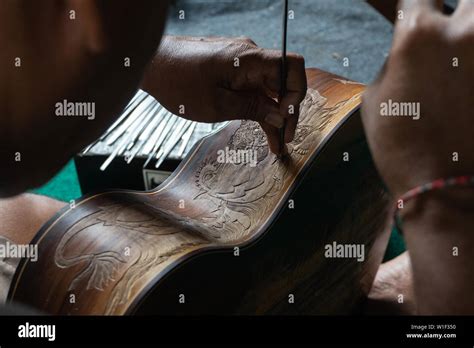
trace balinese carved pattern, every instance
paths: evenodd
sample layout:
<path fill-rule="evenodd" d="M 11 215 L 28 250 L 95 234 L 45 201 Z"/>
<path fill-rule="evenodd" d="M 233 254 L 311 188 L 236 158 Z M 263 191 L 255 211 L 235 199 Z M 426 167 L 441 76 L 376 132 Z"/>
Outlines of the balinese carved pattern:
<path fill-rule="evenodd" d="M 224 243 L 237 240 L 251 233 L 253 229 L 260 226 L 264 217 L 268 216 L 269 210 L 274 208 L 284 183 L 289 178 L 288 167 L 276 160 L 274 155 L 269 151 L 265 134 L 258 124 L 252 121 L 243 121 L 240 127 L 231 138 L 228 144 L 230 150 L 240 150 L 255 151 L 257 155 L 257 169 L 252 167 L 250 163 L 218 163 L 217 156 L 209 156 L 201 166 L 196 174 L 196 184 L 200 191 L 193 199 L 198 200 L 205 200 L 212 202 L 214 209 L 209 213 L 200 217 L 201 221 L 212 231 L 212 235 Z M 315 90 L 310 90 L 301 105 L 300 119 L 293 142 L 289 144 L 288 150 L 295 167 L 299 167 L 310 150 L 315 148 L 322 138 L 322 132 L 332 120 L 332 116 L 339 112 L 343 107 L 359 98 L 360 94 L 331 106 L 327 106 L 327 100 Z"/>
<path fill-rule="evenodd" d="M 118 307 L 127 302 L 145 274 L 159 272 L 159 267 L 173 256 L 180 254 L 192 247 L 213 243 L 232 243 L 248 236 L 259 227 L 279 199 L 283 185 L 290 177 L 288 169 L 269 152 L 265 135 L 256 122 L 243 121 L 226 145 L 231 149 L 256 151 L 257 169 L 246 163 L 217 163 L 216 154 L 210 154 L 195 173 L 197 193 L 192 200 L 197 204 L 206 199 L 206 213 L 195 217 L 179 216 L 174 212 L 152 206 L 148 203 L 111 203 L 82 218 L 67 230 L 60 240 L 55 253 L 55 264 L 61 268 L 75 267 L 79 270 L 70 283 L 69 290 L 84 289 L 90 291 L 111 290 L 104 314 L 115 314 Z M 331 106 L 327 106 L 327 100 L 315 90 L 309 90 L 306 98 L 301 105 L 300 119 L 294 140 L 289 146 L 289 152 L 295 167 L 299 168 L 308 153 L 318 145 L 322 138 L 322 132 L 332 121 L 332 117 L 348 104 L 358 99 L 359 95 Z M 118 243 L 114 250 L 102 250 L 101 246 L 111 244 L 100 242 L 109 239 L 127 241 L 127 245 Z M 74 243 L 82 234 L 89 243 L 81 249 Z M 115 238 L 118 234 L 128 234 L 127 238 Z"/>
<path fill-rule="evenodd" d="M 140 250 L 140 255 L 132 265 L 128 268 L 123 277 L 116 282 L 109 300 L 104 314 L 109 315 L 113 315 L 117 307 L 126 303 L 130 298 L 132 291 L 136 285 L 137 282 L 142 276 L 167 260 L 172 256 L 186 250 L 187 248 L 204 244 L 201 240 L 195 242 L 183 243 L 167 252 L 160 254 L 153 248 L 144 248 Z"/>
<path fill-rule="evenodd" d="M 69 229 L 63 236 L 58 245 L 55 256 L 55 262 L 58 267 L 65 268 L 76 266 L 82 266 L 82 268 L 74 278 L 69 286 L 69 290 L 72 294 L 77 289 L 95 290 L 102 291 L 114 282 L 112 294 L 106 308 L 106 314 L 113 314 L 115 309 L 129 299 L 133 287 L 144 273 L 164 262 L 171 256 L 176 254 L 188 247 L 202 244 L 206 241 L 189 234 L 183 233 L 183 229 L 178 227 L 148 210 L 144 209 L 142 204 L 135 204 L 113 204 L 101 207 L 95 212 L 83 218 Z M 134 243 L 130 245 L 117 245 L 115 250 L 101 250 L 98 246 L 94 252 L 83 252 L 71 246 L 76 238 L 81 238 L 80 234 L 87 234 L 99 240 L 111 238 L 118 233 L 130 234 L 128 240 Z M 82 282 L 86 282 L 86 285 L 81 287 Z M 102 243 L 96 243 L 99 247 Z"/>

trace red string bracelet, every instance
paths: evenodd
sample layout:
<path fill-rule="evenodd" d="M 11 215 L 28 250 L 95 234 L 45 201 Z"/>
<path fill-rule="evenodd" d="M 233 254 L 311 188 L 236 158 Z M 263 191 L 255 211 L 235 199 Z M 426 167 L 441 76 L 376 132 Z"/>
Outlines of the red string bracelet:
<path fill-rule="evenodd" d="M 450 187 L 454 187 L 467 186 L 474 185 L 474 176 L 467 175 L 461 176 L 453 177 L 445 179 L 438 179 L 433 181 L 416 187 L 408 191 L 399 198 L 394 204 L 391 216 L 392 216 L 393 226 L 397 228 L 397 230 L 401 232 L 401 223 L 399 215 L 399 212 L 403 207 L 405 203 L 419 196 L 424 193 L 432 191 L 436 191 L 442 189 Z"/>

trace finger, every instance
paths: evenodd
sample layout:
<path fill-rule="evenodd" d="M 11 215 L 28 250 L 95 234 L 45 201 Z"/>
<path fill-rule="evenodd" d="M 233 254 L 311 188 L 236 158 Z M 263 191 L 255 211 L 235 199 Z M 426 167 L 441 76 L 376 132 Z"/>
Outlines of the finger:
<path fill-rule="evenodd" d="M 280 106 L 280 112 L 286 119 L 285 138 L 285 142 L 291 142 L 294 137 L 300 113 L 300 105 L 306 95 L 306 87 L 300 91 L 291 91 L 286 94 L 281 101 Z"/>
<path fill-rule="evenodd" d="M 266 123 L 277 129 L 282 128 L 285 124 L 285 120 L 280 111 L 278 103 L 275 100 L 264 95 L 259 95 L 251 97 L 255 100 L 257 100 L 257 105 L 255 113 L 253 111 L 247 115 L 247 118 L 253 120 Z M 252 104 L 252 99 L 247 101 Z M 251 110 L 250 106 L 247 110 Z"/>
<path fill-rule="evenodd" d="M 219 99 L 220 103 L 219 108 L 223 114 L 223 118 L 228 120 L 237 119 L 248 119 L 258 121 L 267 136 L 270 151 L 276 154 L 280 153 L 280 144 L 279 129 L 284 125 L 284 120 L 279 111 L 279 105 L 272 99 L 256 92 L 237 92 L 230 90 L 222 89 Z M 284 152 L 287 151 L 286 146 L 284 146 Z"/>
<path fill-rule="evenodd" d="M 280 114 L 286 119 L 285 138 L 285 142 L 291 142 L 294 137 L 297 124 L 299 119 L 300 109 L 300 105 L 306 94 L 306 90 L 303 95 L 302 91 L 295 92 L 288 92 L 283 98 L 280 103 Z"/>
<path fill-rule="evenodd" d="M 280 101 L 280 113 L 286 119 L 285 138 L 286 143 L 290 142 L 294 139 L 295 132 L 299 117 L 300 105 L 307 93 L 307 80 L 305 68 L 304 58 L 295 54 L 289 54 L 287 61 L 287 68 L 286 93 Z M 278 80 L 278 88 L 280 88 L 279 84 L 281 83 L 279 77 L 280 72 L 279 72 L 276 80 Z M 280 60 L 277 64 L 281 64 Z"/>
<path fill-rule="evenodd" d="M 298 109 L 299 111 L 299 105 L 305 97 L 307 92 L 307 80 L 304 60 L 301 56 L 293 55 L 289 55 L 287 62 L 286 94 L 281 101 L 282 112 L 286 117 L 290 117 L 295 114 Z"/>
<path fill-rule="evenodd" d="M 287 72 L 286 87 L 287 93 L 294 93 L 295 96 L 299 96 L 300 100 L 295 102 L 297 106 L 303 99 L 306 94 L 307 86 L 307 82 L 305 70 L 305 61 L 303 57 L 294 53 L 289 53 L 287 56 Z M 279 93 L 282 87 L 281 84 L 281 52 L 272 50 L 273 51 L 268 50 L 264 52 L 263 63 L 264 68 L 260 71 L 263 75 L 261 80 L 264 81 L 266 87 L 275 92 Z"/>
<path fill-rule="evenodd" d="M 294 134 L 299 117 L 300 104 L 304 97 L 298 92 L 290 92 L 281 100 L 280 105 L 280 113 L 286 120 L 285 138 L 285 142 L 290 142 L 293 140 Z"/>
<path fill-rule="evenodd" d="M 443 0 L 400 0 L 399 5 L 399 10 L 404 11 L 411 12 L 416 10 L 421 11 L 442 11 L 444 2 Z"/>
<path fill-rule="evenodd" d="M 280 154 L 280 145 L 279 130 L 265 122 L 260 122 L 260 124 L 263 130 L 266 134 L 270 151 L 275 154 Z M 286 146 L 287 145 L 283 146 L 283 151 L 285 155 L 287 151 L 287 150 Z"/>
<path fill-rule="evenodd" d="M 474 0 L 460 0 L 458 4 L 458 6 L 454 14 L 457 15 L 461 15 L 465 16 L 466 15 L 471 17 L 474 15 L 472 12 L 474 9 Z"/>
<path fill-rule="evenodd" d="M 257 45 L 251 38 L 244 36 L 240 36 L 242 37 L 237 38 L 252 46 L 257 47 Z"/>
<path fill-rule="evenodd" d="M 386 73 L 387 69 L 388 61 L 385 62 L 377 76 L 375 80 L 366 88 L 362 96 L 362 100 L 361 117 L 364 125 L 367 125 L 370 121 L 369 113 L 366 112 L 367 107 L 372 104 L 370 102 L 374 94 L 373 91 L 376 91 L 382 83 L 385 78 Z"/>
<path fill-rule="evenodd" d="M 223 114 L 222 116 L 226 119 L 247 119 L 266 123 L 276 128 L 282 128 L 284 123 L 284 119 L 279 110 L 279 104 L 269 97 L 256 91 L 241 92 L 225 89 L 221 91 L 220 99 L 218 97 L 219 109 Z"/>
<path fill-rule="evenodd" d="M 292 105 L 297 106 L 302 102 L 306 95 L 307 91 L 307 78 L 305 68 L 305 61 L 303 57 L 295 54 L 289 54 L 287 58 L 287 79 L 286 84 L 287 96 L 286 100 L 288 105 Z"/>
<path fill-rule="evenodd" d="M 281 52 L 276 50 L 250 49 L 240 55 L 241 68 L 232 70 L 236 72 L 234 74 L 231 85 L 233 90 L 241 90 L 254 88 L 263 91 L 271 91 L 272 95 L 276 95 L 280 92 L 281 86 Z M 307 84 L 305 72 L 305 62 L 303 57 L 290 52 L 287 56 L 287 88 L 288 92 L 299 92 L 303 97 L 306 93 Z"/>
<path fill-rule="evenodd" d="M 370 122 L 371 118 L 368 112 L 367 113 L 367 109 L 371 104 L 372 97 L 373 95 L 372 90 L 377 88 L 376 86 L 372 85 L 368 87 L 367 87 L 362 96 L 361 119 L 364 125 Z"/>
<path fill-rule="evenodd" d="M 290 52 L 287 56 L 287 68 L 286 93 L 283 97 L 280 102 L 279 110 L 275 113 L 275 102 L 269 98 L 262 99 L 262 97 L 251 102 L 252 106 L 246 110 L 257 110 L 254 112 L 240 112 L 240 115 L 244 114 L 243 118 L 246 118 L 264 122 L 271 125 L 276 128 L 281 128 L 284 123 L 283 117 L 288 121 L 285 130 L 285 142 L 291 142 L 294 136 L 299 116 L 299 112 L 300 104 L 306 96 L 307 88 L 307 80 L 305 70 L 305 62 L 303 57 Z M 273 50 L 265 50 L 259 49 L 246 51 L 241 57 L 242 67 L 237 71 L 238 76 L 234 76 L 232 89 L 239 91 L 252 90 L 259 90 L 262 96 L 266 95 L 272 97 L 274 97 L 279 94 L 281 87 L 281 52 Z"/>
<path fill-rule="evenodd" d="M 285 143 L 289 143 L 289 142 L 293 141 L 295 134 L 297 126 L 298 121 L 298 117 L 292 117 L 288 119 L 287 119 L 286 123 L 285 132 Z"/>

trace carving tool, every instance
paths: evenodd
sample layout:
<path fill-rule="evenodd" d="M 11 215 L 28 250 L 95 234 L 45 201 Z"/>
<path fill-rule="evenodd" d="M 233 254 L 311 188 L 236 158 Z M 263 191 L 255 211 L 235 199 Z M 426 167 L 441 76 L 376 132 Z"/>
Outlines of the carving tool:
<path fill-rule="evenodd" d="M 155 145 L 160 138 L 165 127 L 169 120 L 172 114 L 167 111 L 169 110 L 163 109 L 164 112 L 160 116 L 163 120 L 147 141 L 140 153 L 142 155 L 149 155 L 155 147 Z"/>
<path fill-rule="evenodd" d="M 180 148 L 177 155 L 180 159 L 183 155 L 185 150 L 186 149 L 189 142 L 196 126 L 198 124 L 195 122 L 193 122 L 186 133 L 182 136 L 182 143 Z"/>
<path fill-rule="evenodd" d="M 284 0 L 284 6 L 282 26 L 283 27 L 282 42 L 282 50 L 280 79 L 280 91 L 278 99 L 280 104 L 287 92 L 287 36 L 288 14 L 288 0 Z M 281 158 L 284 156 L 285 139 L 286 121 L 285 117 L 282 128 L 280 128 L 279 133 L 280 142 L 279 155 L 278 157 Z"/>
<path fill-rule="evenodd" d="M 119 119 L 113 123 L 99 139 L 99 140 L 103 140 L 123 122 L 136 108 L 136 107 L 144 101 L 147 96 L 147 94 L 141 90 L 138 90 L 138 91 L 132 100 L 128 103 Z"/>
<path fill-rule="evenodd" d="M 153 104 L 143 112 L 143 116 L 142 116 L 133 123 L 125 133 L 123 137 L 120 138 L 120 142 L 121 146 L 118 155 L 123 155 L 124 151 L 129 150 L 132 148 L 136 138 L 154 117 L 154 112 L 158 107 L 158 103 Z"/>
<path fill-rule="evenodd" d="M 121 139 L 118 144 L 108 158 L 104 162 L 100 168 L 101 171 L 104 171 L 108 166 L 115 158 L 118 155 L 120 155 L 126 145 L 129 141 L 131 139 L 139 132 L 141 128 L 139 128 L 142 124 L 143 118 L 147 118 L 146 113 L 151 107 L 153 109 L 154 103 L 149 103 L 144 105 L 144 109 L 140 112 L 140 117 L 134 120 L 133 124 L 129 125 L 129 126 Z M 156 106 L 156 100 L 155 104 Z M 144 104 L 140 105 L 141 106 Z"/>
<path fill-rule="evenodd" d="M 158 152 L 160 150 L 165 147 L 170 138 L 177 128 L 182 119 L 181 118 L 177 116 L 172 114 L 170 120 L 165 128 L 156 148 L 156 153 L 152 156 L 155 156 Z"/>
<path fill-rule="evenodd" d="M 138 152 L 138 147 L 142 147 L 144 142 L 144 137 L 146 136 L 148 137 L 151 132 L 157 125 L 161 120 L 159 116 L 159 112 L 162 107 L 158 102 L 150 112 L 151 115 L 143 124 L 140 131 L 136 133 L 134 138 L 130 140 L 129 144 L 126 146 L 125 159 L 126 163 L 130 163 L 134 156 L 134 153 Z"/>
<path fill-rule="evenodd" d="M 125 158 L 128 165 L 135 157 L 144 147 L 150 138 L 152 133 L 156 131 L 159 127 L 165 120 L 162 116 L 168 111 L 160 105 L 159 110 L 156 115 L 153 122 L 138 136 L 138 141 L 134 147 Z"/>
<path fill-rule="evenodd" d="M 142 91 L 141 94 L 129 103 L 124 112 L 117 122 L 112 125 L 99 139 L 99 141 L 111 142 L 110 138 L 114 137 L 120 137 L 132 123 L 140 114 L 135 112 L 139 107 L 147 101 L 147 95 Z M 112 142 L 116 142 L 115 138 Z"/>
<path fill-rule="evenodd" d="M 146 117 L 145 111 L 147 111 L 152 105 L 157 103 L 156 100 L 145 100 L 145 102 L 140 103 L 136 108 L 125 121 L 122 125 L 120 125 L 114 133 L 107 139 L 105 143 L 109 146 L 113 144 L 127 131 L 128 131 L 132 124 L 136 124 L 136 121 L 142 119 Z"/>
<path fill-rule="evenodd" d="M 159 159 L 164 150 L 168 147 L 171 142 L 175 141 L 176 135 L 184 125 L 184 124 L 188 121 L 180 117 L 177 117 L 175 122 L 172 125 L 166 135 L 158 151 L 157 151 L 155 159 Z"/>
<path fill-rule="evenodd" d="M 139 137 L 146 129 L 151 124 L 155 121 L 157 117 L 156 116 L 158 111 L 161 106 L 159 103 L 155 103 L 157 104 L 154 104 L 150 111 L 148 111 L 148 115 L 143 119 L 140 122 L 140 124 L 136 130 L 133 134 L 133 136 L 129 137 L 128 141 L 123 148 L 127 151 L 130 151 L 135 145 Z"/>
<path fill-rule="evenodd" d="M 166 147 L 163 148 L 157 156 L 158 160 L 155 165 L 155 168 L 159 168 L 164 161 L 167 157 L 170 154 L 177 144 L 181 139 L 181 138 L 191 125 L 193 122 L 188 120 L 184 120 L 184 121 L 180 127 L 177 131 L 178 131 L 177 135 L 168 142 Z"/>
<path fill-rule="evenodd" d="M 98 143 L 105 140 L 113 131 L 123 123 L 136 108 L 139 104 L 143 102 L 147 96 L 145 92 L 139 90 L 137 93 L 124 109 L 123 113 L 98 139 L 86 147 L 80 154 L 83 155 L 87 153 L 93 147 Z"/>
<path fill-rule="evenodd" d="M 157 153 L 156 154 L 155 158 L 157 161 L 168 147 L 169 147 L 170 143 L 174 143 L 172 142 L 177 141 L 180 139 L 176 139 L 177 135 L 183 127 L 186 122 L 186 120 L 182 118 L 179 118 L 173 125 L 167 133 L 165 138 Z"/>
<path fill-rule="evenodd" d="M 155 145 L 148 156 L 147 160 L 146 161 L 143 166 L 145 169 L 148 164 L 155 156 L 159 150 L 161 145 L 166 141 L 169 135 L 170 131 L 173 127 L 179 118 L 176 116 L 170 113 L 169 119 L 168 119 L 166 124 L 158 139 L 157 140 Z"/>

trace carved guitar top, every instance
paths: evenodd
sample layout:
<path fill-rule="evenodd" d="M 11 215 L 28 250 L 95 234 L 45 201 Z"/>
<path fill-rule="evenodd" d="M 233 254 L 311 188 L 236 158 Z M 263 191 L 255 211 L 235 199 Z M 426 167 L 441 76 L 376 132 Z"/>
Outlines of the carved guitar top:
<path fill-rule="evenodd" d="M 363 86 L 347 87 L 347 81 L 332 79 L 325 86 L 338 87 L 340 91 L 326 98 L 324 89 L 310 89 L 301 105 L 300 119 L 294 141 L 288 145 L 289 159 L 281 162 L 268 149 L 266 137 L 258 123 L 250 121 L 235 121 L 218 133 L 198 144 L 194 151 L 186 158 L 171 178 L 156 190 L 149 192 L 106 192 L 84 198 L 73 208 L 66 209 L 42 228 L 37 237 L 40 257 L 36 265 L 25 261 L 19 266 L 9 297 L 29 303 L 40 309 L 58 314 L 125 314 L 130 305 L 145 289 L 151 280 L 170 271 L 177 261 L 206 248 L 242 245 L 255 240 L 263 231 L 276 210 L 282 205 L 286 192 L 323 142 L 339 123 L 359 105 Z M 234 163 L 219 160 L 219 150 L 254 156 L 255 162 Z M 40 269 L 54 270 L 56 276 L 47 278 L 48 283 L 33 280 L 33 274 Z M 25 279 L 29 279 L 28 287 L 38 286 L 38 292 L 33 299 L 26 295 Z"/>
<path fill-rule="evenodd" d="M 288 149 L 290 160 L 286 162 L 279 161 L 269 150 L 265 134 L 257 122 L 249 121 L 242 121 L 240 127 L 233 133 L 227 146 L 230 150 L 239 151 L 255 151 L 257 160 L 256 168 L 249 163 L 236 164 L 232 163 L 218 163 L 215 156 L 211 153 L 203 163 L 196 174 L 196 183 L 200 190 L 194 200 L 205 200 L 211 203 L 213 208 L 207 216 L 199 217 L 198 223 L 212 240 L 224 243 L 230 242 L 234 243 L 246 237 L 262 224 L 269 211 L 273 209 L 280 198 L 280 194 L 287 180 L 291 180 L 297 170 L 300 169 L 310 150 L 320 143 L 324 136 L 326 128 L 333 122 L 337 122 L 336 115 L 349 105 L 353 107 L 358 101 L 360 94 L 332 105 L 328 105 L 327 100 L 315 90 L 309 89 L 306 97 L 301 105 L 301 116 L 296 131 L 294 141 L 289 144 Z"/>

